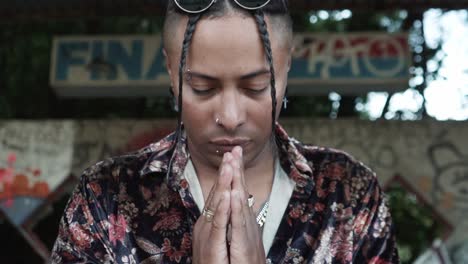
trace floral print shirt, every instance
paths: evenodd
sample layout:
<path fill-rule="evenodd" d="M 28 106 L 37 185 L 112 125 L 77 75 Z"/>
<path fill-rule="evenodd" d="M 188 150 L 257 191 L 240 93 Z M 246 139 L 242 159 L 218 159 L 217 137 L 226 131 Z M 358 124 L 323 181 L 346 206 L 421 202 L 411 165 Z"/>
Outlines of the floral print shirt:
<path fill-rule="evenodd" d="M 189 157 L 184 139 L 174 146 L 175 136 L 171 135 L 134 153 L 102 161 L 85 170 L 78 185 L 68 203 L 59 227 L 59 233 L 52 252 L 51 263 L 191 263 L 193 226 L 201 214 L 189 190 L 187 181 L 181 176 Z M 266 263 L 374 263 L 382 264 L 399 262 L 390 213 L 384 196 L 374 173 L 362 164 L 343 152 L 304 144 L 288 136 L 281 126 L 277 125 L 276 132 L 280 162 L 283 169 L 296 184 L 267 257 Z M 167 174 L 169 161 L 174 154 L 171 171 Z"/>

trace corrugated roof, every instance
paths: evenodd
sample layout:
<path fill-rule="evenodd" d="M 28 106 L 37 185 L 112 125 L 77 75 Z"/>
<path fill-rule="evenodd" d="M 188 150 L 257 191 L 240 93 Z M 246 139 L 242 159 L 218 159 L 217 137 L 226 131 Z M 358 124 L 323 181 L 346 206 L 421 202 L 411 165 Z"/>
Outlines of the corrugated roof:
<path fill-rule="evenodd" d="M 113 16 L 159 15 L 163 13 L 163 7 L 165 0 L 8 0 L 0 0 L 0 21 L 41 19 L 58 18 L 69 18 Z M 290 0 L 291 9 L 295 9 L 302 10 L 307 9 L 311 10 L 328 9 L 369 9 L 376 10 L 405 9 L 422 10 L 430 8 L 457 9 L 468 9 L 468 0 L 324 0 L 320 1 L 314 0 Z"/>

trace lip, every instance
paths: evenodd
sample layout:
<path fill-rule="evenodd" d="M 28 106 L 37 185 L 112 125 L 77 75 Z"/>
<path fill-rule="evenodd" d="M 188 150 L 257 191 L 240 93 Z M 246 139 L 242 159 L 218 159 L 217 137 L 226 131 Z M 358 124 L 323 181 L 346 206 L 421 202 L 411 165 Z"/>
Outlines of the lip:
<path fill-rule="evenodd" d="M 211 141 L 210 142 L 215 148 L 217 152 L 219 151 L 222 153 L 231 152 L 234 148 L 234 147 L 238 146 L 242 147 L 244 151 L 251 141 L 251 140 L 244 138 L 218 138 Z"/>
<path fill-rule="evenodd" d="M 231 147 L 240 146 L 242 147 L 246 145 L 250 142 L 250 140 L 245 138 L 217 138 L 219 139 L 215 139 L 210 142 L 211 143 L 217 146 L 222 146 Z"/>

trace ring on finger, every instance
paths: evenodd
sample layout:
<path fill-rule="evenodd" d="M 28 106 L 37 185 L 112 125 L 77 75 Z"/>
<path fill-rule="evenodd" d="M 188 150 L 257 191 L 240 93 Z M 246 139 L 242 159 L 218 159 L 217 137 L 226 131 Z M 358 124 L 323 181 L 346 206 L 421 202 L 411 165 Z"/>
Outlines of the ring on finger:
<path fill-rule="evenodd" d="M 253 195 L 249 194 L 249 198 L 247 199 L 248 205 L 249 209 L 250 208 L 254 205 L 255 201 L 255 199 Z"/>
<path fill-rule="evenodd" d="M 215 214 L 215 212 L 207 208 L 204 208 L 202 214 L 205 218 L 207 222 L 212 222 Z"/>

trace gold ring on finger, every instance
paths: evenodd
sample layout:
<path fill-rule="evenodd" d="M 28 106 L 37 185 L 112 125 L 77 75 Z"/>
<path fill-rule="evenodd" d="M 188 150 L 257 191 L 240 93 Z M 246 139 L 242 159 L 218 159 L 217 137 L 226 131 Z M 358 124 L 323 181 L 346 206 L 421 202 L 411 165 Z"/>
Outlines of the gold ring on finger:
<path fill-rule="evenodd" d="M 202 215 L 204 216 L 207 222 L 212 222 L 215 214 L 215 212 L 207 208 L 206 208 L 204 209 L 203 210 Z"/>

